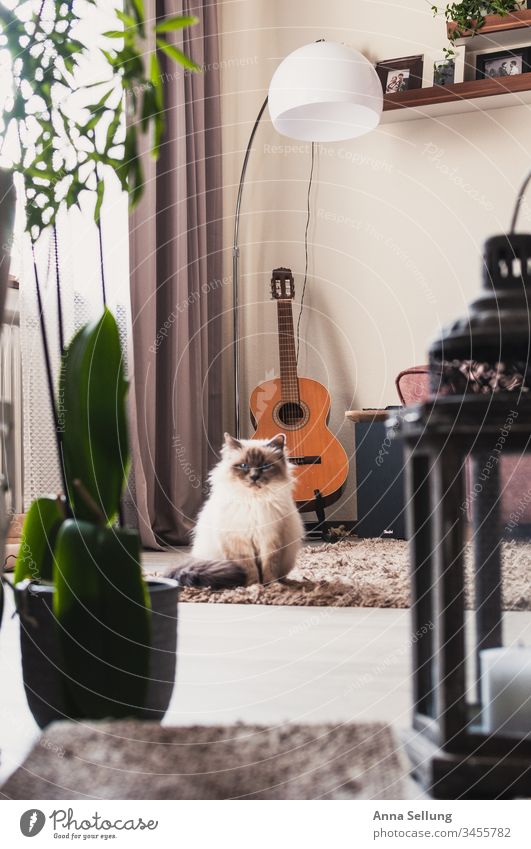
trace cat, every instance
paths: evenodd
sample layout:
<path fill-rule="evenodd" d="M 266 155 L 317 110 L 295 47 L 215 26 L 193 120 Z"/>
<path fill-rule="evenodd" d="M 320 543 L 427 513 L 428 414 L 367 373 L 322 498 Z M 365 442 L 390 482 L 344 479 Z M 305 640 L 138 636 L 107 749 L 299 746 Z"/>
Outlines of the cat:
<path fill-rule="evenodd" d="M 220 461 L 210 474 L 211 492 L 199 515 L 193 536 L 192 559 L 172 572 L 182 586 L 209 587 L 219 590 L 258 583 L 265 584 L 285 577 L 294 566 L 304 533 L 303 524 L 293 498 L 294 479 L 285 448 L 285 434 L 280 434 L 269 440 L 239 440 L 226 433 Z"/>

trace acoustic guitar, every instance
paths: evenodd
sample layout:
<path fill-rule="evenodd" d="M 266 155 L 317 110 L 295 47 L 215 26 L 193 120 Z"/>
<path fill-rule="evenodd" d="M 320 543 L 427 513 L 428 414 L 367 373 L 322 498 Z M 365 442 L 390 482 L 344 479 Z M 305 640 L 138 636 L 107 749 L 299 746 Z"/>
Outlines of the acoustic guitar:
<path fill-rule="evenodd" d="M 330 397 L 326 388 L 318 381 L 298 376 L 296 349 L 293 323 L 292 304 L 295 293 L 293 276 L 290 269 L 280 268 L 272 271 L 271 290 L 272 297 L 277 303 L 280 376 L 256 386 L 251 396 L 250 405 L 252 422 L 256 430 L 253 438 L 262 439 L 271 438 L 280 432 L 285 434 L 290 461 L 295 467 L 296 482 L 295 499 L 301 509 L 313 510 L 319 493 L 325 504 L 334 500 L 339 494 L 348 474 L 348 458 L 341 444 L 327 427 L 330 407 Z"/>

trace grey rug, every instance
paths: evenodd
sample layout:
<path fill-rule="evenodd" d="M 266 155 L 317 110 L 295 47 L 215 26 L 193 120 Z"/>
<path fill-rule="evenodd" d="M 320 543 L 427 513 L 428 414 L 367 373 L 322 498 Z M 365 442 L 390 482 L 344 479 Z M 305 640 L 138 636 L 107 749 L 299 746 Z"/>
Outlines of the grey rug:
<path fill-rule="evenodd" d="M 296 566 L 285 583 L 276 583 L 265 586 L 256 585 L 218 592 L 207 589 L 182 589 L 179 601 L 191 602 L 310 606 L 404 608 L 410 605 L 410 581 L 407 543 L 399 540 L 371 539 L 354 539 L 333 544 L 306 546 L 300 555 Z M 531 543 L 506 542 L 502 545 L 503 605 L 505 610 L 531 610 Z M 472 547 L 467 545 L 466 558 L 466 575 L 467 603 L 471 607 L 473 595 Z"/>
<path fill-rule="evenodd" d="M 272 728 L 242 725 L 226 726 L 164 727 L 154 723 L 123 720 L 76 724 L 68 722 L 56 723 L 43 734 L 24 763 L 1 788 L 0 795 L 5 799 L 379 799 L 407 799 L 415 796 L 406 761 L 392 730 L 385 724 L 289 725 Z"/>

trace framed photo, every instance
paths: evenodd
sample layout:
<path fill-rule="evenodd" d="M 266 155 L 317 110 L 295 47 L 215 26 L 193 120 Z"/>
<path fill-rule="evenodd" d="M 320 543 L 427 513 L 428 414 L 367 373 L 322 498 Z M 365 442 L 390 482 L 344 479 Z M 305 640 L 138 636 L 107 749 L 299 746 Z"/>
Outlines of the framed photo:
<path fill-rule="evenodd" d="M 385 95 L 398 93 L 422 87 L 423 65 L 423 55 L 413 56 L 378 62 L 376 68 Z"/>
<path fill-rule="evenodd" d="M 531 48 L 527 47 L 509 49 L 507 50 L 499 50 L 495 52 L 489 53 L 478 54 L 476 62 L 476 79 L 500 78 L 510 76 L 531 72 Z"/>
<path fill-rule="evenodd" d="M 442 86 L 446 86 L 464 82 L 465 60 L 465 46 L 452 47 L 456 55 L 449 59 L 442 51 L 425 54 L 424 60 L 423 87 Z"/>

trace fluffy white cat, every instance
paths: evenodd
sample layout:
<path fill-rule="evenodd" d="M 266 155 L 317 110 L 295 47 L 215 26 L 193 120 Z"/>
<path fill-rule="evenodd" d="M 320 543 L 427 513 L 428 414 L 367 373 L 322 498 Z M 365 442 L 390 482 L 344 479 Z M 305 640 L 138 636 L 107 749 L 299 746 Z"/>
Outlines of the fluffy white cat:
<path fill-rule="evenodd" d="M 226 433 L 221 459 L 210 475 L 211 493 L 199 515 L 194 533 L 192 553 L 194 559 L 173 573 L 184 586 L 208 586 L 219 589 L 255 583 L 267 583 L 285 577 L 294 566 L 304 533 L 303 524 L 293 498 L 293 475 L 285 451 L 285 437 L 282 433 L 270 440 L 238 440 Z"/>

